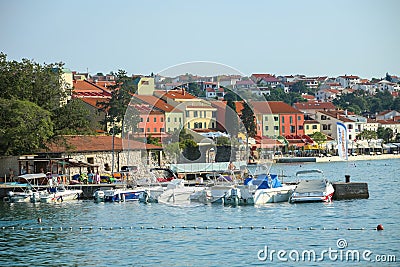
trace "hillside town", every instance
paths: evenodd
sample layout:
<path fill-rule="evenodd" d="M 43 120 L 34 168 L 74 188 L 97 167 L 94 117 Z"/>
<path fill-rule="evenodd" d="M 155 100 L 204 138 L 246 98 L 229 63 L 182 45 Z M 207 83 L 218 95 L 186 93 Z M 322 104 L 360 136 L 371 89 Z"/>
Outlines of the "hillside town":
<path fill-rule="evenodd" d="M 129 130 L 113 133 L 114 122 L 104 125 L 110 106 L 104 108 L 110 102 L 117 87 L 117 76 L 112 73 L 91 75 L 87 73 L 80 73 L 63 68 L 62 72 L 63 86 L 68 95 L 63 101 L 63 106 L 72 99 L 80 100 L 90 115 L 91 125 L 96 129 L 97 135 L 72 135 L 64 136 L 64 144 L 51 144 L 44 150 L 37 151 L 36 156 L 19 156 L 17 166 L 14 158 L 2 159 L 4 166 L 12 166 L 16 169 L 26 168 L 34 172 L 54 164 L 53 172 L 59 173 L 61 167 L 56 163 L 40 164 L 40 158 L 68 159 L 68 164 L 81 172 L 82 168 L 91 169 L 95 165 L 100 172 L 115 172 L 120 170 L 122 166 L 141 161 L 148 165 L 157 166 L 189 162 L 256 161 L 272 160 L 281 156 L 304 157 L 308 156 L 327 157 L 337 154 L 337 122 L 343 123 L 348 128 L 347 137 L 349 144 L 349 156 L 363 155 L 397 154 L 400 146 L 400 111 L 390 110 L 373 113 L 357 114 L 349 110 L 335 106 L 334 101 L 346 95 L 359 91 L 372 96 L 380 92 L 386 92 L 396 99 L 400 91 L 400 77 L 386 74 L 390 79 L 377 79 L 369 80 L 353 75 L 344 75 L 336 77 L 308 77 L 304 75 L 278 75 L 258 73 L 245 77 L 238 75 L 201 76 L 189 74 L 181 75 L 175 77 L 132 75 L 134 92 L 129 93 L 131 98 L 125 116 L 125 125 L 132 124 Z M 177 152 L 166 149 L 182 129 L 189 132 L 201 152 L 197 158 L 176 157 Z M 295 90 L 299 83 L 311 93 L 301 93 L 301 99 L 291 104 L 280 101 L 266 101 L 275 91 L 280 90 L 287 94 Z M 252 133 L 246 125 L 238 125 L 236 131 L 230 133 L 229 128 L 232 118 L 227 117 L 228 109 L 234 108 L 235 120 L 242 121 L 245 104 L 251 107 L 251 120 L 255 122 Z M 129 110 L 134 110 L 133 114 L 128 116 Z M 7 173 L 7 169 L 3 168 L 3 173 Z M 223 154 L 223 147 L 228 147 Z"/>

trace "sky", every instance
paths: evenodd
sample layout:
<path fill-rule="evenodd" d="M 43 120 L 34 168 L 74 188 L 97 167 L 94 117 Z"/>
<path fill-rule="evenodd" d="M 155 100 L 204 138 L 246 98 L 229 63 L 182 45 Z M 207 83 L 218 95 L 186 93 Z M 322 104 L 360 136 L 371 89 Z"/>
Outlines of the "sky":
<path fill-rule="evenodd" d="M 100 0 L 0 0 L 0 52 L 7 54 L 7 59 L 20 61 L 23 57 L 42 64 L 63 62 L 66 68 L 79 72 L 106 73 L 124 70 L 129 74 L 155 74 L 178 64 L 195 61 L 214 62 L 228 66 L 247 75 L 254 73 L 268 73 L 278 75 L 300 74 L 315 76 L 357 75 L 364 78 L 383 77 L 388 73 L 400 76 L 400 1 L 394 0 L 337 0 L 333 1 L 307 0 L 242 1 L 236 0 L 151 1 L 121 0 L 106 1 Z"/>

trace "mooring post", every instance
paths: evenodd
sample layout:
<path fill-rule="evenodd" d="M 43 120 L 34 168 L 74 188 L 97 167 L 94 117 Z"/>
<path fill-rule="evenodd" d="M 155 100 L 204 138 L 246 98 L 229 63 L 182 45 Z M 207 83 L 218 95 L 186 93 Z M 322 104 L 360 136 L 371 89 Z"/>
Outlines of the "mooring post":
<path fill-rule="evenodd" d="M 345 175 L 345 181 L 346 183 L 350 183 L 350 175 Z"/>

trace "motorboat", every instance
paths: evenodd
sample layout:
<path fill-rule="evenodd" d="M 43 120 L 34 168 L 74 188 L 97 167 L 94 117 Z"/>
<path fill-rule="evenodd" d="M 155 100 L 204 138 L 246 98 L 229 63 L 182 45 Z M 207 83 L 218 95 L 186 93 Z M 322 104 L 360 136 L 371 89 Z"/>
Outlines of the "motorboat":
<path fill-rule="evenodd" d="M 40 195 L 40 202 L 46 203 L 51 202 L 61 202 L 66 201 L 75 200 L 79 199 L 83 191 L 79 189 L 66 189 L 63 185 L 59 185 L 56 187 L 49 187 L 47 192 L 43 194 Z"/>
<path fill-rule="evenodd" d="M 236 182 L 230 175 L 224 175 L 221 173 L 214 172 L 206 175 L 206 179 L 209 183 L 209 185 L 201 190 L 198 190 L 190 196 L 190 202 L 197 202 L 205 204 L 224 204 L 224 199 L 229 193 L 230 195 L 231 190 L 235 188 Z"/>
<path fill-rule="evenodd" d="M 323 171 L 316 169 L 311 170 L 304 170 L 296 172 L 296 177 L 298 178 L 304 175 L 307 175 L 307 179 L 300 180 L 298 184 L 289 199 L 289 203 L 310 202 L 330 202 L 334 193 L 334 189 L 332 185 L 328 180 L 324 178 Z"/>
<path fill-rule="evenodd" d="M 17 177 L 18 182 L 17 186 L 24 191 L 9 191 L 5 200 L 12 203 L 29 202 L 35 203 L 33 202 L 39 202 L 41 194 L 47 192 L 38 190 L 38 188 L 43 182 L 47 182 L 47 178 L 46 174 L 42 173 L 36 174 L 27 174 L 21 175 Z"/>
<path fill-rule="evenodd" d="M 147 202 L 154 202 L 166 204 L 177 205 L 183 205 L 190 204 L 191 201 L 190 196 L 196 192 L 204 190 L 205 187 L 195 186 L 186 186 L 183 179 L 174 179 L 166 183 L 167 185 L 165 189 L 158 188 L 154 190 L 148 190 L 143 193 L 142 198 L 145 200 L 147 197 Z"/>
<path fill-rule="evenodd" d="M 31 202 L 34 203 L 39 201 L 40 199 L 40 194 L 38 191 L 34 191 L 30 189 L 27 189 L 22 192 L 9 191 L 7 194 L 7 200 L 11 203 Z"/>
<path fill-rule="evenodd" d="M 108 189 L 103 191 L 99 190 L 100 191 L 95 192 L 95 201 L 97 202 L 101 201 L 108 202 L 119 202 L 134 201 L 138 201 L 141 194 L 144 190 L 143 189 L 135 188 L 131 189 L 125 188 L 121 189 L 117 188 L 118 189 Z"/>

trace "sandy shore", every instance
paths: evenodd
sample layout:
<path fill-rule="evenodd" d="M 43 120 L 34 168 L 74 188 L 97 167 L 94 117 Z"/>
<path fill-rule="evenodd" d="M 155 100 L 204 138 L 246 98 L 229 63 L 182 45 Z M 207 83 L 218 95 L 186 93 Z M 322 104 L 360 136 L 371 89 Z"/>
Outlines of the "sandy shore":
<path fill-rule="evenodd" d="M 397 155 L 393 154 L 384 154 L 380 155 L 366 155 L 348 156 L 348 161 L 370 160 L 375 160 L 394 159 L 400 159 L 400 155 L 398 153 Z M 341 159 L 337 156 L 333 156 L 331 157 L 318 157 L 316 158 L 317 162 L 329 162 L 344 161 Z"/>

